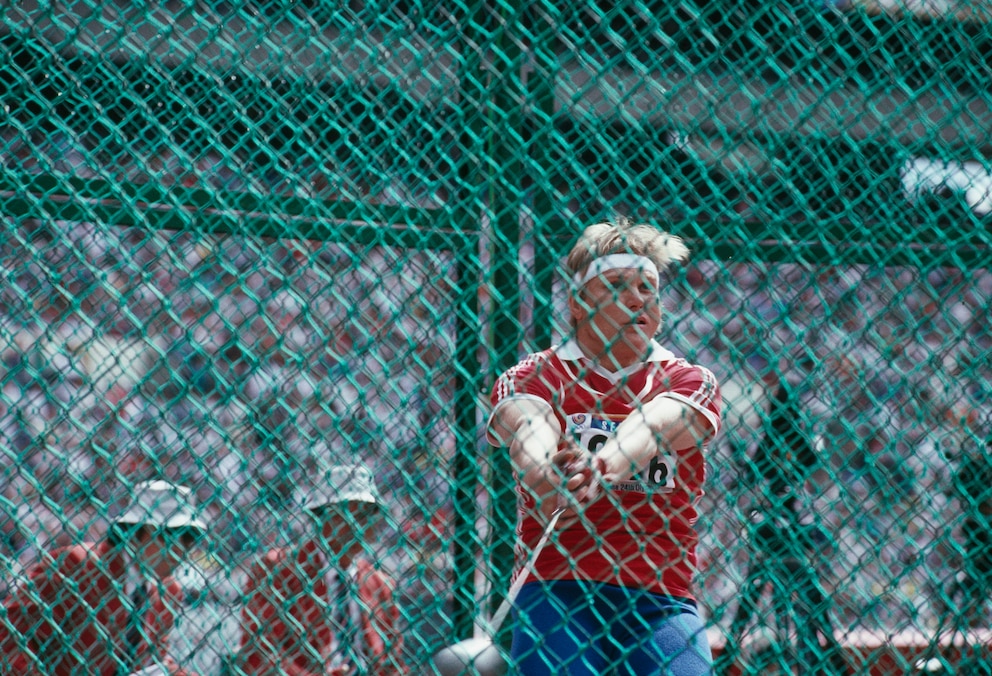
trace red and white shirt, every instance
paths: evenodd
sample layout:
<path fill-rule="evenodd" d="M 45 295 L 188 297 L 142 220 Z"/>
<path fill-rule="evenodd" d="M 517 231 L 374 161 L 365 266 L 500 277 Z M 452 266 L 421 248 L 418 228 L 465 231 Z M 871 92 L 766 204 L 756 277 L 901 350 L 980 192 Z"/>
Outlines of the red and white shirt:
<path fill-rule="evenodd" d="M 131 611 L 125 601 L 129 562 L 121 550 L 104 541 L 84 543 L 44 553 L 29 570 L 28 577 L 4 602 L 5 621 L 0 621 L 0 674 L 24 676 L 70 676 L 83 673 L 98 676 L 116 676 L 129 653 L 126 643 Z M 153 660 L 165 660 L 168 653 L 168 640 L 174 624 L 174 609 L 179 604 L 180 584 L 170 577 L 150 587 L 147 610 L 141 618 L 142 632 L 136 651 L 137 664 L 144 665 Z M 185 670 L 169 667 L 169 674 L 187 674 Z"/>
<path fill-rule="evenodd" d="M 696 565 L 696 503 L 703 493 L 706 468 L 702 444 L 660 452 L 639 475 L 613 485 L 610 492 L 586 506 L 583 520 L 575 520 L 558 532 L 536 562 L 534 577 L 543 580 L 589 580 L 645 589 L 652 592 L 694 599 L 691 584 Z M 551 407 L 561 428 L 561 440 L 573 439 L 594 453 L 613 434 L 621 421 L 643 404 L 658 397 L 671 397 L 699 411 L 713 428 L 714 436 L 719 429 L 722 404 L 717 382 L 709 370 L 677 357 L 653 340 L 647 360 L 613 373 L 585 357 L 574 340 L 529 356 L 500 375 L 492 391 L 493 416 L 505 402 L 523 398 L 542 401 Z M 534 515 L 534 498 L 519 488 L 517 538 L 524 551 L 531 551 L 544 530 Z M 583 521 L 595 525 L 590 533 Z M 526 558 L 518 551 L 518 563 Z"/>
<path fill-rule="evenodd" d="M 245 581 L 242 614 L 243 633 L 235 673 L 251 676 L 285 673 L 291 676 L 332 673 L 358 672 L 357 664 L 350 669 L 341 666 L 341 656 L 332 652 L 343 646 L 336 635 L 334 603 L 338 601 L 331 589 L 338 583 L 333 574 L 329 574 L 327 558 L 317 542 L 310 540 L 297 547 L 271 549 L 252 565 Z M 357 609 L 348 604 L 347 611 L 359 632 L 354 644 L 364 663 L 361 673 L 377 676 L 399 676 L 410 672 L 402 659 L 403 639 L 399 627 L 399 609 L 394 601 L 392 580 L 369 561 L 360 558 L 352 571 L 357 594 Z"/>

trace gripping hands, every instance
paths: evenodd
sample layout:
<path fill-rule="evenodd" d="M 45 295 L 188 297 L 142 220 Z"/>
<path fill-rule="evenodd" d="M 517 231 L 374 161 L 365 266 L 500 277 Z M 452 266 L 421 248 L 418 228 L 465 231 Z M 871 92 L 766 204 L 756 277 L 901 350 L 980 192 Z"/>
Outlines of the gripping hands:
<path fill-rule="evenodd" d="M 569 442 L 551 457 L 551 463 L 560 480 L 560 487 L 557 507 L 566 507 L 565 517 L 576 517 L 579 511 L 602 495 L 605 488 L 604 481 L 605 467 L 602 460 L 574 442 Z"/>

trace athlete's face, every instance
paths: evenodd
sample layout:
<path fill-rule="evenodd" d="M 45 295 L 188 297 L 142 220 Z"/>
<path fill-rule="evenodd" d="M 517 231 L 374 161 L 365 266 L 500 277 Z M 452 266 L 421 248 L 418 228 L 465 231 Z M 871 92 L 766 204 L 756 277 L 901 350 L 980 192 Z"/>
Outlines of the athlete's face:
<path fill-rule="evenodd" d="M 615 370 L 642 360 L 647 354 L 649 344 L 661 325 L 662 310 L 659 298 L 659 280 L 654 272 L 631 268 L 610 269 L 589 281 L 577 295 L 570 297 L 570 307 L 576 328 L 576 339 L 588 354 L 598 357 L 604 367 Z"/>

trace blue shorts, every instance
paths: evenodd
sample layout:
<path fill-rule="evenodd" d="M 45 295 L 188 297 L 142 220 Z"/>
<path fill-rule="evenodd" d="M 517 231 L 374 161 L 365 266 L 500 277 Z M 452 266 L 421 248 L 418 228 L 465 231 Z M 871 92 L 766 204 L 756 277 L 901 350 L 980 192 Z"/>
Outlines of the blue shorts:
<path fill-rule="evenodd" d="M 566 674 L 570 676 L 647 676 L 700 676 L 712 674 L 712 656 L 704 626 L 693 601 L 600 583 L 570 581 L 528 582 L 516 598 L 514 614 L 515 625 L 511 651 L 512 664 L 520 675 L 533 676 Z"/>

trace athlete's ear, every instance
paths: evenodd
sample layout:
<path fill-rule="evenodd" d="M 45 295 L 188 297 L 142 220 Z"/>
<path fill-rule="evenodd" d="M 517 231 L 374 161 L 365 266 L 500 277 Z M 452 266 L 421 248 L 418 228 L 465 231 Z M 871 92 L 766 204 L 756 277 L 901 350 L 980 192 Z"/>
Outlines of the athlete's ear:
<path fill-rule="evenodd" d="M 569 295 L 568 302 L 570 312 L 572 318 L 575 323 L 586 320 L 589 314 L 589 308 L 588 303 L 583 296 L 581 291 L 574 291 Z"/>

